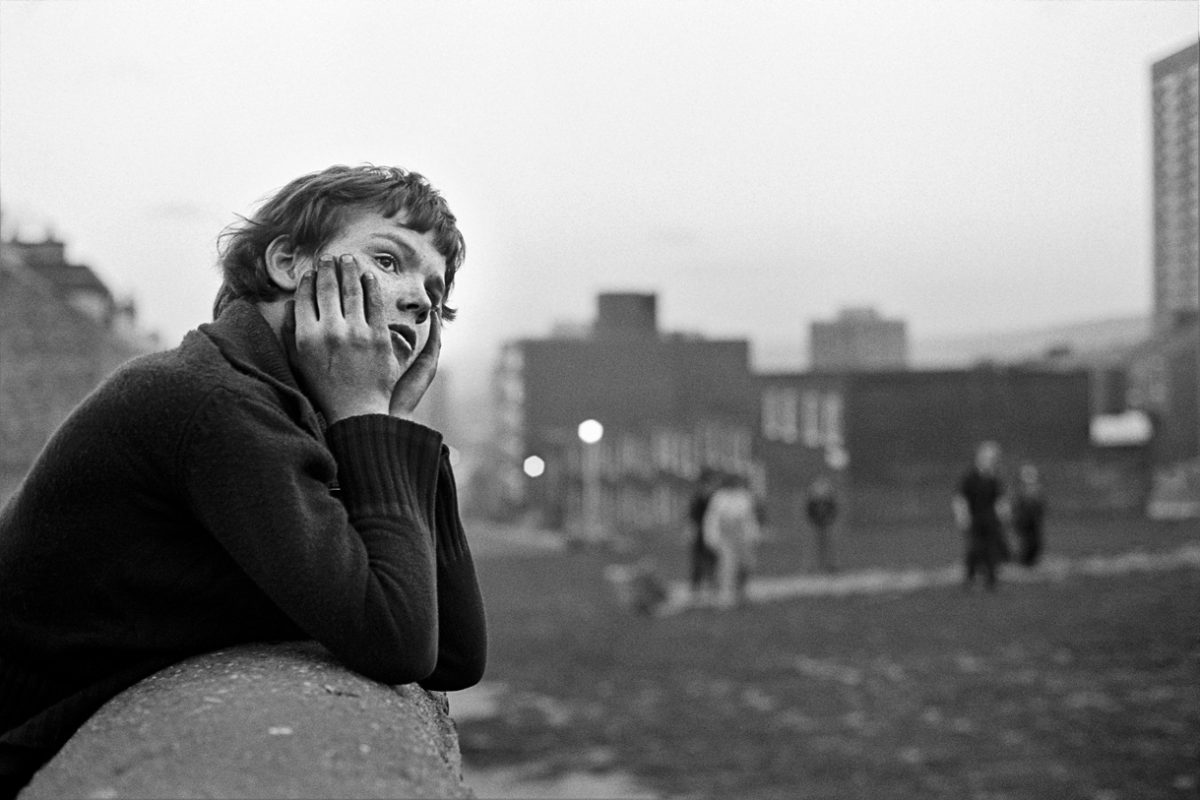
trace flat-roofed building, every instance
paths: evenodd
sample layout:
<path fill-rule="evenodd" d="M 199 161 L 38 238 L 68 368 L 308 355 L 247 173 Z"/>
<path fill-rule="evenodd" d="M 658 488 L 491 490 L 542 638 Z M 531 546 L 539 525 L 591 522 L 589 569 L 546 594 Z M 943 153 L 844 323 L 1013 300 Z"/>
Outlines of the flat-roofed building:
<path fill-rule="evenodd" d="M 810 332 L 810 361 L 813 369 L 836 370 L 872 370 L 905 368 L 908 361 L 908 345 L 905 321 L 883 318 L 874 308 L 843 308 L 835 320 L 812 322 Z"/>
<path fill-rule="evenodd" d="M 655 294 L 607 293 L 599 295 L 596 321 L 589 331 L 513 341 L 503 347 L 496 369 L 494 384 L 498 422 L 499 478 L 507 504 L 533 514 L 545 526 L 572 532 L 582 529 L 589 502 L 610 533 L 637 534 L 644 531 L 675 529 L 686 519 L 687 506 L 700 470 L 707 467 L 754 476 L 753 450 L 757 408 L 747 340 L 711 340 L 658 331 Z M 600 422 L 604 430 L 598 442 L 581 441 L 579 425 L 587 419 Z"/>

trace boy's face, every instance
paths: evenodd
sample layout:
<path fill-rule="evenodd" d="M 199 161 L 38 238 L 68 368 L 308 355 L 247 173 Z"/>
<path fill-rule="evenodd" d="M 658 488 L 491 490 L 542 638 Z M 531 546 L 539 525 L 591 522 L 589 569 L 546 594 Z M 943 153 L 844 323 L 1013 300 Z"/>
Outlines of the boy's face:
<path fill-rule="evenodd" d="M 406 226 L 407 213 L 402 211 L 388 219 L 377 211 L 365 210 L 352 215 L 340 233 L 319 251 L 318 255 L 330 254 L 337 260 L 343 254 L 352 254 L 363 270 L 373 272 L 377 279 L 384 306 L 385 322 L 392 331 L 393 349 L 402 371 L 406 371 L 429 338 L 431 308 L 440 308 L 445 292 L 446 261 L 433 244 L 433 231 L 420 233 Z"/>

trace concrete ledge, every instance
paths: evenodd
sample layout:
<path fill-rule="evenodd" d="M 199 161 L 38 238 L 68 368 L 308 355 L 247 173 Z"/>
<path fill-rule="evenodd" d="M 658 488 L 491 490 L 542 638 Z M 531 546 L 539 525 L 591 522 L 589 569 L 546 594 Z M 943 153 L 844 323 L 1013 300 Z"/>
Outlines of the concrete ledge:
<path fill-rule="evenodd" d="M 314 643 L 245 645 L 189 659 L 154 675 L 111 700 L 82 727 L 18 797 L 22 800 L 61 798 L 337 798 L 469 798 L 475 796 L 462 782 L 458 738 L 444 694 L 427 692 L 414 684 L 394 687 L 376 683 L 346 669 Z"/>

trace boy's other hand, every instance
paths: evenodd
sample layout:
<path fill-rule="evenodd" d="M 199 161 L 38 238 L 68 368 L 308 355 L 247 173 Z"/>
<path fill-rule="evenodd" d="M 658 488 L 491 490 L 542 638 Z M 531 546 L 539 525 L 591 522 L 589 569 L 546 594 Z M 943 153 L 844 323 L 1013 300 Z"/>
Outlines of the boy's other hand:
<path fill-rule="evenodd" d="M 285 340 L 293 365 L 298 371 L 305 391 L 331 424 L 347 417 L 364 414 L 387 413 L 402 370 L 394 354 L 380 290 L 375 275 L 364 271 L 352 255 L 343 255 L 336 263 L 330 255 L 319 257 L 315 268 L 302 275 L 285 319 Z"/>
<path fill-rule="evenodd" d="M 429 313 L 429 333 L 425 346 L 397 382 L 390 398 L 390 413 L 394 416 L 409 420 L 417 406 L 435 377 L 440 354 L 441 342 L 440 338 L 441 320 L 439 309 L 435 306 Z"/>

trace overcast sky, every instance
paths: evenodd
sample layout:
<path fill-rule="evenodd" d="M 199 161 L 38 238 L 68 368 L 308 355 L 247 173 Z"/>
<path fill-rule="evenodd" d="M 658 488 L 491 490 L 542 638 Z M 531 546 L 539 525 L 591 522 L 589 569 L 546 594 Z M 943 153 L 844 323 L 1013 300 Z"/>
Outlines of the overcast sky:
<path fill-rule="evenodd" d="M 0 0 L 0 193 L 6 225 L 35 236 L 48 224 L 119 293 L 136 297 L 143 322 L 171 344 L 208 316 L 218 280 L 214 266 L 216 233 L 270 192 L 298 175 L 336 163 L 394 163 L 425 173 L 446 195 L 468 239 L 468 258 L 453 299 L 461 314 L 447 336 L 446 362 L 479 363 L 502 340 L 546 332 L 555 320 L 590 319 L 598 290 L 656 291 L 663 328 L 750 338 L 768 361 L 801 360 L 808 323 L 847 305 L 871 305 L 907 321 L 915 338 L 1039 326 L 1147 312 L 1151 285 L 1150 64 L 1196 39 L 1200 3 L 1180 2 L 582 2 L 153 2 Z"/>

